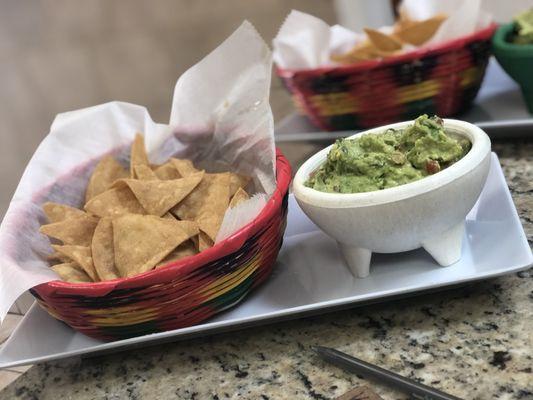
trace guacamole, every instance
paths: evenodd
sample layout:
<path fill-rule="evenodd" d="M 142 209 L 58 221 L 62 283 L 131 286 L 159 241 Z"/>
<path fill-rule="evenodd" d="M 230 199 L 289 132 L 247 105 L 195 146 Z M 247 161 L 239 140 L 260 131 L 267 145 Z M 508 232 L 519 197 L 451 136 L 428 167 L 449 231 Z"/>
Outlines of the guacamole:
<path fill-rule="evenodd" d="M 512 39 L 512 42 L 516 44 L 533 44 L 533 9 L 523 12 L 515 17 L 514 21 L 515 23 L 515 34 Z"/>
<path fill-rule="evenodd" d="M 430 118 L 426 114 L 415 119 L 414 124 L 404 129 L 389 129 L 381 133 L 362 135 L 354 139 L 338 139 L 330 151 L 324 164 L 311 174 L 305 185 L 320 191 L 336 193 L 354 193 L 374 191 L 397 186 L 418 180 L 424 177 L 438 172 L 462 158 L 470 150 L 471 144 L 466 138 L 445 133 L 441 118 L 435 116 Z"/>

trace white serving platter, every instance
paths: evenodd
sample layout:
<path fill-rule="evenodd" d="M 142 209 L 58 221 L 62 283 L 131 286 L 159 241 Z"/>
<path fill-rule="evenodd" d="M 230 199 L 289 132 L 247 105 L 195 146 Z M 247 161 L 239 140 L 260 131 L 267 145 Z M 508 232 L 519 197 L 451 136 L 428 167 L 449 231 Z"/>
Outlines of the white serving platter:
<path fill-rule="evenodd" d="M 497 157 L 493 153 L 489 176 L 479 200 L 468 215 L 461 260 L 450 267 L 439 267 L 423 249 L 399 254 L 373 255 L 370 276 L 364 279 L 354 279 L 343 263 L 334 241 L 320 231 L 302 212 L 292 196 L 289 201 L 288 223 L 283 245 L 272 278 L 237 306 L 202 324 L 186 328 L 107 343 L 86 337 L 51 317 L 37 305 L 33 306 L 0 350 L 0 368 L 29 364 L 79 355 L 91 355 L 179 340 L 283 320 L 299 318 L 306 315 L 322 313 L 336 309 L 353 307 L 406 295 L 493 277 L 525 269 L 533 263 L 533 257 L 508 189 Z"/>

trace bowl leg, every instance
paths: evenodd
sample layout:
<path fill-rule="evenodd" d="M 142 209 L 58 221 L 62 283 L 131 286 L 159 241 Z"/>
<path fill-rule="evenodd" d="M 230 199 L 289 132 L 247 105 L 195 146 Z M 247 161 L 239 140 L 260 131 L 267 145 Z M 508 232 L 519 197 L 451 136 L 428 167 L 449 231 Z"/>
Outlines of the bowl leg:
<path fill-rule="evenodd" d="M 447 231 L 435 237 L 426 240 L 422 242 L 422 247 L 434 258 L 436 262 L 442 266 L 448 266 L 460 260 L 461 254 L 462 241 L 464 233 L 465 224 L 464 220 Z"/>
<path fill-rule="evenodd" d="M 367 249 L 354 246 L 339 242 L 337 242 L 342 255 L 350 271 L 354 277 L 359 278 L 366 278 L 369 274 L 369 269 L 371 257 L 372 252 Z"/>

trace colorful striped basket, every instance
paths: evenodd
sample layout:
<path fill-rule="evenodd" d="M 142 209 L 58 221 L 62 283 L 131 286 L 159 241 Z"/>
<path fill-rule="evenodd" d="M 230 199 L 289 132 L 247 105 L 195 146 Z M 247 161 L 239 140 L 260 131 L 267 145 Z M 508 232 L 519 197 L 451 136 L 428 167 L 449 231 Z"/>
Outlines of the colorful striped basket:
<path fill-rule="evenodd" d="M 49 314 L 88 336 L 107 341 L 116 340 L 190 326 L 198 323 L 238 303 L 248 293 L 263 282 L 271 272 L 281 245 L 286 223 L 288 190 L 291 177 L 291 167 L 281 152 L 277 150 L 277 189 L 257 218 L 230 237 L 198 255 L 180 260 L 167 267 L 156 269 L 134 277 L 94 283 L 75 284 L 62 281 L 53 281 L 36 286 L 31 291 L 39 303 Z"/>
<path fill-rule="evenodd" d="M 290 93 L 298 110 L 309 118 L 317 127 L 327 131 L 372 127 L 415 118 L 421 114 L 436 114 L 442 117 L 450 116 L 466 109 L 471 103 L 479 90 L 490 54 L 491 46 L 490 40 L 496 28 L 495 24 L 473 34 L 427 48 L 380 60 L 371 60 L 349 65 L 335 66 L 304 70 L 293 70 L 277 68 L 277 73 Z"/>

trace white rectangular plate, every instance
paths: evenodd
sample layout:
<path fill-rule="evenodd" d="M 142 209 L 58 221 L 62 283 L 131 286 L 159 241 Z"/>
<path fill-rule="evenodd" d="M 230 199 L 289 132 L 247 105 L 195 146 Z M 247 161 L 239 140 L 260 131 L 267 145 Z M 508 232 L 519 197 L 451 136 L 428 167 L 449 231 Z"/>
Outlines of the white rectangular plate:
<path fill-rule="evenodd" d="M 393 297 L 483 279 L 526 269 L 533 261 L 533 257 L 508 189 L 497 157 L 493 153 L 490 173 L 480 198 L 468 216 L 461 261 L 449 267 L 439 267 L 423 249 L 399 254 L 373 256 L 370 277 L 363 279 L 354 279 L 343 264 L 334 241 L 320 231 L 302 212 L 291 195 L 290 199 L 287 230 L 273 275 L 264 285 L 249 296 L 239 305 L 202 324 L 186 328 L 107 343 L 86 337 L 51 317 L 37 306 L 33 306 L 0 351 L 0 367 L 16 366 L 78 355 L 117 351 L 198 336 L 314 314 L 389 299 Z"/>

